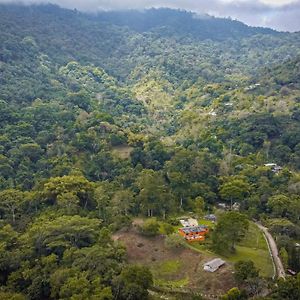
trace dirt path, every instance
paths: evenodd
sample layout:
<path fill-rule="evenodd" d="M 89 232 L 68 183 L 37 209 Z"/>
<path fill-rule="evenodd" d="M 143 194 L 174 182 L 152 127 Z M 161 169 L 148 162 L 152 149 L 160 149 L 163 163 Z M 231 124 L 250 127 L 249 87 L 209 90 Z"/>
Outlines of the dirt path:
<path fill-rule="evenodd" d="M 257 222 L 254 223 L 263 231 L 263 232 L 268 244 L 271 257 L 272 257 L 272 260 L 275 267 L 277 277 L 280 278 L 285 278 L 286 276 L 286 274 L 283 265 L 279 256 L 279 254 L 277 246 L 275 241 L 271 234 L 269 233 L 268 228 L 265 227 L 261 224 Z M 274 273 L 274 277 L 275 279 L 275 275 Z"/>

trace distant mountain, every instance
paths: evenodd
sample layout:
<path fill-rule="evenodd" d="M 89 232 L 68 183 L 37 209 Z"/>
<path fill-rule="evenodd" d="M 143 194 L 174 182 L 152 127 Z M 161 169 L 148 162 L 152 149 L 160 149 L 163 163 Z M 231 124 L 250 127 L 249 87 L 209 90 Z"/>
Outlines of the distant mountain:
<path fill-rule="evenodd" d="M 252 27 L 248 26 L 241 22 L 227 18 L 218 18 L 207 15 L 198 15 L 198 14 L 181 10 L 176 10 L 165 8 L 161 8 L 159 9 L 152 9 L 141 11 L 132 10 L 126 11 L 122 11 L 102 12 L 98 13 L 98 19 L 113 24 L 120 26 L 128 26 L 130 29 L 141 33 L 146 32 L 158 32 L 166 36 L 174 35 L 187 36 L 199 39 L 224 40 L 230 38 L 239 38 L 248 37 L 257 34 L 279 34 L 274 30 L 266 28 Z"/>
<path fill-rule="evenodd" d="M 255 76 L 258 69 L 295 57 L 300 49 L 300 34 L 280 33 L 270 29 L 251 27 L 237 21 L 206 16 L 200 16 L 190 12 L 167 9 L 153 9 L 142 11 L 100 12 L 96 14 L 81 13 L 76 10 L 63 9 L 55 5 L 34 5 L 30 6 L 1 4 L 0 9 L 0 65 L 2 76 L 0 82 L 4 88 L 0 92 L 0 99 L 32 100 L 37 97 L 49 98 L 56 89 L 51 83 L 57 76 L 59 68 L 74 60 L 83 65 L 95 65 L 122 82 L 133 84 L 150 73 L 161 74 L 171 83 L 179 86 L 185 81 L 223 82 L 235 80 L 241 76 Z"/>

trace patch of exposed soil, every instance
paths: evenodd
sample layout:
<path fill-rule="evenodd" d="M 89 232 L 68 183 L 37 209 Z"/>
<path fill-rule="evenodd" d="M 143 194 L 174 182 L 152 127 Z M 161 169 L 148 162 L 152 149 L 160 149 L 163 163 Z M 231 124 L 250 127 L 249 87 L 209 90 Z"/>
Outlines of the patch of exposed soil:
<path fill-rule="evenodd" d="M 188 283 L 183 289 L 196 291 L 208 296 L 209 299 L 223 294 L 231 288 L 235 286 L 234 278 L 232 273 L 233 269 L 232 265 L 228 263 L 224 266 L 214 273 L 207 272 L 203 270 L 203 264 L 215 257 L 190 250 L 192 249 L 173 250 L 166 248 L 164 243 L 165 237 L 162 235 L 154 237 L 146 237 L 139 234 L 134 225 L 129 231 L 120 231 L 113 235 L 113 239 L 121 242 L 126 246 L 128 262 L 130 263 L 148 265 L 153 271 L 166 261 L 180 261 L 180 267 L 175 274 L 171 274 L 167 280 L 179 280 L 183 278 L 188 278 Z"/>

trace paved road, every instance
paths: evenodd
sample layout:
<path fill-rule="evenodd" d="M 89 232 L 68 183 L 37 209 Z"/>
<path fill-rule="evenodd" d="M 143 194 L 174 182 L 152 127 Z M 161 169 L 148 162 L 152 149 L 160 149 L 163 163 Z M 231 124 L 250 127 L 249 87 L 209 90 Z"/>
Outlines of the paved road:
<path fill-rule="evenodd" d="M 281 261 L 276 243 L 271 234 L 269 233 L 268 228 L 265 227 L 261 224 L 257 222 L 255 222 L 258 227 L 262 230 L 265 236 L 269 246 L 269 251 L 276 269 L 276 273 L 278 278 L 285 278 L 286 276 L 285 270 Z"/>

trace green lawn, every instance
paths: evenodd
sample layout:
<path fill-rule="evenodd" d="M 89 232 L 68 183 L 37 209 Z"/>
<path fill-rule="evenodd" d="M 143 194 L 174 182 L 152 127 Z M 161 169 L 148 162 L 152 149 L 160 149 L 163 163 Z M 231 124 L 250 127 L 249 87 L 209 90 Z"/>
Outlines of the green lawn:
<path fill-rule="evenodd" d="M 273 277 L 273 266 L 271 258 L 269 253 L 267 244 L 263 234 L 253 222 L 249 222 L 249 229 L 245 237 L 236 247 L 236 253 L 228 257 L 222 257 L 226 260 L 233 263 L 239 260 L 252 260 L 257 268 L 260 270 L 260 275 L 264 277 Z M 208 256 L 221 256 L 212 252 L 210 249 L 210 245 L 211 241 L 208 236 L 205 242 L 193 243 L 187 243 L 186 246 L 191 249 L 198 252 L 202 253 Z M 211 230 L 216 226 L 213 222 L 203 219 L 198 219 L 199 224 L 207 225 Z M 182 226 L 174 226 L 175 232 L 178 232 L 178 228 Z"/>
<path fill-rule="evenodd" d="M 273 275 L 273 267 L 271 259 L 268 252 L 266 250 L 250 248 L 249 247 L 237 246 L 236 249 L 236 253 L 233 255 L 227 258 L 226 259 L 231 262 L 236 262 L 240 260 L 252 260 L 257 268 L 260 270 L 260 275 L 264 277 L 272 277 Z"/>
<path fill-rule="evenodd" d="M 160 279 L 154 278 L 154 286 L 157 286 L 171 289 L 182 288 L 188 285 L 189 283 L 189 279 L 188 277 L 184 277 L 184 278 L 177 280 L 170 280 Z"/>
<path fill-rule="evenodd" d="M 199 226 L 200 225 L 205 225 L 209 227 L 211 229 L 213 229 L 215 227 L 215 223 L 214 223 L 211 221 L 201 218 L 202 219 L 198 219 Z"/>
<path fill-rule="evenodd" d="M 164 262 L 163 262 L 156 266 L 155 267 L 155 271 L 153 271 L 161 276 L 173 275 L 171 274 L 177 273 L 181 266 L 181 262 L 178 260 L 169 260 Z"/>
<path fill-rule="evenodd" d="M 240 242 L 236 248 L 236 253 L 228 258 L 227 259 L 232 262 L 235 262 L 239 260 L 244 260 L 248 259 L 253 261 L 256 266 L 260 271 L 260 275 L 267 277 L 273 277 L 273 267 L 272 260 L 269 253 L 267 244 L 262 232 L 258 228 L 253 222 L 250 222 L 249 229 L 244 239 Z"/>
<path fill-rule="evenodd" d="M 268 247 L 262 232 L 258 228 L 253 222 L 250 222 L 249 228 L 248 232 L 245 237 L 236 247 L 236 253 L 232 255 L 227 257 L 223 257 L 226 260 L 233 263 L 242 260 L 252 260 L 257 268 L 260 270 L 260 275 L 264 277 L 273 277 L 273 267 L 271 258 L 268 249 Z M 209 240 L 205 243 L 198 243 L 188 244 L 187 247 L 195 251 L 200 252 L 207 255 L 213 255 L 222 257 L 222 256 L 213 253 L 209 248 Z"/>
<path fill-rule="evenodd" d="M 154 279 L 154 285 L 159 287 L 170 288 L 181 288 L 185 286 L 189 283 L 189 277 L 185 276 L 179 279 L 171 279 L 172 275 L 175 275 L 179 273 L 183 263 L 178 260 L 168 260 L 157 264 L 153 265 L 151 269 Z"/>

